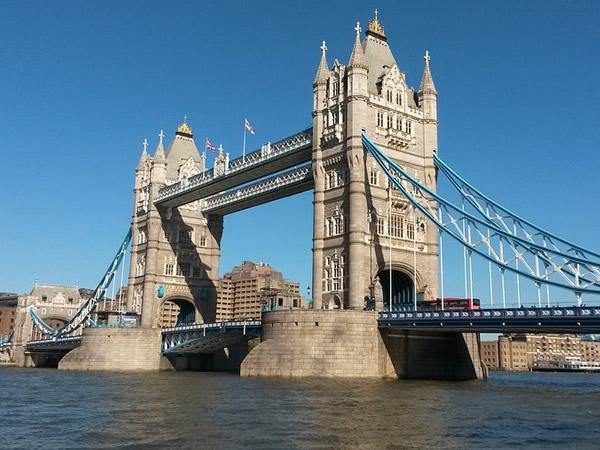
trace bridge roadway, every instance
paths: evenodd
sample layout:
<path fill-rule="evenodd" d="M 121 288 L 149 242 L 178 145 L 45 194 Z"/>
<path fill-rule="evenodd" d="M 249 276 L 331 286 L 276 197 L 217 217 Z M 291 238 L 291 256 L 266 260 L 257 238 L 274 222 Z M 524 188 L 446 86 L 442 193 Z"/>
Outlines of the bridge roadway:
<path fill-rule="evenodd" d="M 600 334 L 600 306 L 586 307 L 565 307 L 489 309 L 462 311 L 414 311 L 380 312 L 378 320 L 379 328 L 390 328 L 404 330 L 441 331 L 495 333 L 557 333 L 580 334 Z M 213 353 L 226 347 L 261 336 L 261 320 L 247 320 L 243 321 L 185 325 L 162 330 L 161 351 L 163 355 L 175 356 Z M 30 341 L 26 343 L 26 350 L 33 353 L 65 353 L 80 345 L 82 336 Z"/>
<path fill-rule="evenodd" d="M 600 306 L 586 307 L 574 307 L 513 308 L 509 309 L 489 309 L 462 311 L 417 311 L 395 312 L 380 312 L 378 321 L 380 328 L 413 329 L 432 331 L 443 331 L 507 333 L 560 333 L 577 334 L 581 333 L 592 334 L 600 333 Z"/>
<path fill-rule="evenodd" d="M 265 145 L 261 149 L 231 161 L 224 173 L 216 175 L 214 168 L 164 187 L 160 189 L 154 203 L 158 206 L 165 207 L 177 207 L 193 201 L 206 198 L 216 194 L 293 167 L 311 161 L 312 157 L 312 127 L 300 132 L 272 144 Z"/>

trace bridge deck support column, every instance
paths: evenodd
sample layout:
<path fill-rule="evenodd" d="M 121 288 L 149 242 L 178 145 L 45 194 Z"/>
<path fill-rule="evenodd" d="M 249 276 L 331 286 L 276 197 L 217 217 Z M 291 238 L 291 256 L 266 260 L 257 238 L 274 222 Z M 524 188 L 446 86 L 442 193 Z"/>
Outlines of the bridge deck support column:
<path fill-rule="evenodd" d="M 83 333 L 80 347 L 76 348 L 63 357 L 58 366 L 59 370 L 92 371 L 129 371 L 133 372 L 158 371 L 160 367 L 160 358 L 161 338 L 160 329 L 156 328 L 86 328 Z"/>
<path fill-rule="evenodd" d="M 485 377 L 479 358 L 477 335 L 463 335 L 459 333 L 419 332 L 396 330 L 378 330 L 377 312 L 342 310 L 293 310 L 289 311 L 276 311 L 263 314 L 262 342 L 252 350 L 244 360 L 241 367 L 241 376 L 321 377 L 398 378 L 409 378 L 467 380 Z"/>

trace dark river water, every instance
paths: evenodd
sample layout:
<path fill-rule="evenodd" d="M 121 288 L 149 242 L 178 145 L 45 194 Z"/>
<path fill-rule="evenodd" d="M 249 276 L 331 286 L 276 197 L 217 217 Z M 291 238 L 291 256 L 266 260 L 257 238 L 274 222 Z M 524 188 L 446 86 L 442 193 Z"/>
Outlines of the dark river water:
<path fill-rule="evenodd" d="M 150 374 L 68 373 L 50 369 L 26 369 L 0 368 L 0 448 L 44 449 L 225 448 L 280 449 L 327 448 L 391 449 L 396 448 L 545 448 L 600 448 L 600 374 L 503 373 L 493 372 L 487 381 L 462 382 L 262 379 L 246 379 L 230 374 L 184 372 Z"/>

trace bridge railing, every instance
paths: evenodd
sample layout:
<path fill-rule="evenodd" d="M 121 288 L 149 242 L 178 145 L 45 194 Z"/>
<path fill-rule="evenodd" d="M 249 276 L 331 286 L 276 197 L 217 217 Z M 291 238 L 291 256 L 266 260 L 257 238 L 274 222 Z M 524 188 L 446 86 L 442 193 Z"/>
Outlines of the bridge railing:
<path fill-rule="evenodd" d="M 564 307 L 560 308 L 523 308 L 501 309 L 468 310 L 454 311 L 415 311 L 381 312 L 378 317 L 383 320 L 404 319 L 467 319 L 471 318 L 475 319 L 520 318 L 550 318 L 567 317 L 574 318 L 579 317 L 583 318 L 600 317 L 600 307 Z"/>
<path fill-rule="evenodd" d="M 162 329 L 161 334 L 168 334 L 180 332 L 194 331 L 199 330 L 221 329 L 228 328 L 240 328 L 246 326 L 260 326 L 262 322 L 259 320 L 247 320 L 243 321 L 230 321 L 209 323 L 182 325 L 174 327 L 166 328 Z"/>

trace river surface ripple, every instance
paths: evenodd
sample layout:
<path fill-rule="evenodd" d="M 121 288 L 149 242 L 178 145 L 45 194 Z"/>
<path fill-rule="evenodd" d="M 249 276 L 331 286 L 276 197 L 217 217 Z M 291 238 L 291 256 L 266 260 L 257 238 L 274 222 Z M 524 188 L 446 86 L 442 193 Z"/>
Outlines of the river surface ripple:
<path fill-rule="evenodd" d="M 305 449 L 353 448 L 366 449 L 439 448 L 449 449 L 476 448 L 600 448 L 600 374 L 504 373 L 492 372 L 489 380 L 466 382 L 395 381 L 307 379 L 285 379 L 243 378 L 230 374 L 189 372 L 146 374 L 76 373 L 45 369 L 0 368 L 0 448 L 38 449 L 137 449 L 200 448 Z"/>

